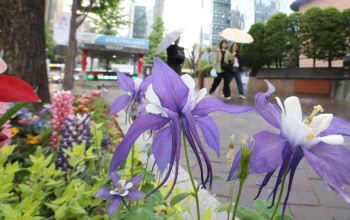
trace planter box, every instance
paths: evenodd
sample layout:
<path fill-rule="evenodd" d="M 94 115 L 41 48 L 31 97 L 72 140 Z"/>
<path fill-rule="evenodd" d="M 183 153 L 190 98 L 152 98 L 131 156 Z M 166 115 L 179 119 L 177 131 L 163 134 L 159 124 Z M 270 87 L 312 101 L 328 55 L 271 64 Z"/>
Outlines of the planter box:
<path fill-rule="evenodd" d="M 330 80 L 321 80 L 303 79 L 296 79 L 295 82 L 295 93 L 317 94 L 322 94 L 329 95 L 330 93 L 331 88 L 330 83 L 331 85 Z"/>

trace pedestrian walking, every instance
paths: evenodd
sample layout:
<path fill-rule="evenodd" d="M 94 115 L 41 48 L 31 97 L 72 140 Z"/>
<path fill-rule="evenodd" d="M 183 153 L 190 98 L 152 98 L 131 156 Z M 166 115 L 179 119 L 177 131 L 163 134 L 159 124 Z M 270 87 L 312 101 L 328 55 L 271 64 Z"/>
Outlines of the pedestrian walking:
<path fill-rule="evenodd" d="M 242 67 L 243 67 L 243 61 L 241 56 L 239 53 L 239 48 L 237 44 L 235 43 L 231 46 L 230 51 L 234 58 L 232 62 L 233 66 L 233 70 L 230 75 L 229 83 L 231 82 L 233 78 L 235 78 L 239 94 L 239 98 L 242 99 L 246 99 L 245 95 L 244 97 L 244 92 L 242 80 L 241 78 L 242 74 L 244 74 Z"/>
<path fill-rule="evenodd" d="M 183 64 L 185 60 L 184 48 L 179 46 L 178 45 L 180 41 L 180 36 L 175 42 L 174 44 L 170 45 L 167 49 L 167 56 L 168 54 L 167 62 L 168 66 L 172 68 L 174 71 L 180 75 L 181 75 L 182 67 Z"/>
<path fill-rule="evenodd" d="M 219 48 L 215 51 L 212 64 L 212 67 L 215 68 L 218 76 L 215 78 L 211 88 L 209 92 L 210 96 L 215 91 L 217 87 L 220 83 L 223 78 L 224 82 L 224 88 L 223 90 L 225 99 L 229 100 L 230 98 L 231 100 L 230 92 L 231 94 L 229 85 L 230 81 L 230 69 L 232 69 L 232 66 L 230 65 L 230 61 L 234 59 L 233 55 L 227 50 L 228 44 L 226 40 L 222 40 L 219 45 Z"/>

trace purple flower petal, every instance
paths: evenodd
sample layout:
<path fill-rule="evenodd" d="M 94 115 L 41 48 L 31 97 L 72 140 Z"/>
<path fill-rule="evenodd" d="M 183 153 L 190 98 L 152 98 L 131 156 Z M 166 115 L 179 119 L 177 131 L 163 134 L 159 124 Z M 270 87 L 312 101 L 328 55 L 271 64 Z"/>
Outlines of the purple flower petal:
<path fill-rule="evenodd" d="M 205 188 L 205 185 L 203 173 L 203 168 L 202 164 L 201 159 L 196 146 L 189 129 L 188 126 L 188 124 L 186 120 L 184 120 L 184 125 L 185 135 L 196 157 L 199 164 L 200 171 L 202 184 L 203 188 Z"/>
<path fill-rule="evenodd" d="M 139 90 L 140 94 L 140 96 L 144 96 L 143 95 L 147 90 L 149 86 L 152 83 L 153 77 L 152 75 L 147 77 L 141 82 Z"/>
<path fill-rule="evenodd" d="M 117 81 L 119 86 L 122 90 L 130 92 L 134 91 L 135 87 L 135 84 L 133 80 L 129 77 L 123 73 L 118 71 L 117 74 Z"/>
<path fill-rule="evenodd" d="M 281 123 L 281 112 L 279 108 L 275 105 L 269 102 L 268 100 L 270 96 L 275 90 L 274 86 L 269 82 L 270 81 L 265 80 L 268 86 L 268 91 L 265 93 L 261 93 L 261 92 L 255 95 L 255 108 L 256 110 L 268 123 L 277 128 L 280 129 Z"/>
<path fill-rule="evenodd" d="M 110 216 L 116 212 L 118 211 L 120 205 L 121 199 L 121 197 L 119 196 L 115 197 L 114 197 L 111 203 L 108 208 L 108 210 L 109 216 Z"/>
<path fill-rule="evenodd" d="M 136 119 L 129 129 L 127 133 L 120 144 L 118 146 L 112 158 L 110 165 L 109 172 L 113 172 L 124 162 L 127 157 L 132 146 L 136 140 L 141 134 L 147 130 L 157 130 L 162 128 L 165 124 L 169 122 L 170 118 L 165 118 L 157 115 L 147 114 L 149 115 L 144 115 Z"/>
<path fill-rule="evenodd" d="M 154 58 L 154 65 L 153 78 L 152 83 L 154 91 L 157 95 L 163 107 L 170 109 L 174 112 L 181 113 L 182 110 L 187 102 L 188 97 L 189 89 L 178 75 L 178 74 L 173 71 L 168 65 L 158 58 Z"/>
<path fill-rule="evenodd" d="M 321 132 L 321 136 L 336 135 L 341 135 L 350 136 L 350 123 L 340 118 L 334 117 L 333 118 L 330 125 L 325 131 Z"/>
<path fill-rule="evenodd" d="M 212 112 L 217 111 L 221 111 L 233 114 L 237 114 L 247 112 L 254 110 L 254 108 L 253 107 L 243 106 L 231 106 L 227 105 L 219 100 L 215 98 L 203 98 L 197 105 L 193 110 L 191 114 L 201 116 L 206 116 Z"/>
<path fill-rule="evenodd" d="M 126 196 L 127 199 L 131 201 L 137 201 L 143 199 L 145 196 L 142 192 L 137 189 L 130 189 L 128 194 Z"/>
<path fill-rule="evenodd" d="M 329 185 L 340 193 L 349 204 L 350 202 L 350 196 L 347 190 L 345 189 L 344 184 L 350 184 L 350 152 L 344 146 L 338 145 L 331 145 L 321 142 L 309 150 L 303 148 L 303 151 L 307 160 L 310 165 L 321 178 Z"/>
<path fill-rule="evenodd" d="M 287 139 L 286 139 L 279 135 L 272 133 L 268 131 L 263 131 L 253 136 L 255 141 L 255 145 L 253 149 L 250 161 L 250 167 L 249 174 L 254 174 L 254 173 L 258 174 L 267 173 L 276 170 L 282 163 L 282 153 L 288 143 Z M 238 174 L 239 168 L 240 163 L 239 163 L 241 155 L 239 150 L 236 156 L 232 165 L 228 180 L 234 180 L 238 178 Z"/>
<path fill-rule="evenodd" d="M 153 152 L 155 159 L 157 165 L 161 175 L 162 175 L 165 170 L 171 159 L 172 141 L 172 136 L 171 127 L 166 127 L 156 133 L 153 144 Z"/>
<path fill-rule="evenodd" d="M 117 172 L 110 172 L 109 174 L 111 179 L 113 183 L 114 188 L 117 188 L 118 186 L 118 182 L 120 179 L 120 177 Z"/>
<path fill-rule="evenodd" d="M 209 116 L 204 116 L 206 117 L 199 117 L 195 118 L 195 121 L 196 123 L 200 128 L 203 134 L 203 136 L 207 144 L 216 152 L 218 157 L 220 156 L 220 143 L 219 132 L 216 124 L 214 120 Z"/>
<path fill-rule="evenodd" d="M 113 115 L 119 112 L 128 105 L 132 97 L 129 95 L 125 94 L 116 98 L 114 102 L 112 104 L 109 113 L 109 115 Z"/>
<path fill-rule="evenodd" d="M 128 181 L 127 182 L 126 184 L 130 182 L 134 185 L 133 186 L 137 185 L 138 184 L 142 181 L 144 175 L 139 175 L 135 177 L 134 177 Z"/>
<path fill-rule="evenodd" d="M 111 189 L 107 188 L 102 188 L 100 189 L 95 193 L 94 197 L 98 198 L 102 200 L 107 200 L 112 198 L 114 196 L 110 194 Z"/>

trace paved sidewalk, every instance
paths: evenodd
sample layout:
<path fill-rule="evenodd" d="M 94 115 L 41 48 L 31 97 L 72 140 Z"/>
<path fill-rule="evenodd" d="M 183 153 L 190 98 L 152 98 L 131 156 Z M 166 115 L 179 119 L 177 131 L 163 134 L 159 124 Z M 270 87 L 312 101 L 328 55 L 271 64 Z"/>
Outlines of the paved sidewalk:
<path fill-rule="evenodd" d="M 342 197 L 330 189 L 326 183 L 315 173 L 304 158 L 299 165 L 296 172 L 287 208 L 287 213 L 292 214 L 295 220 L 350 220 L 350 205 L 345 202 Z M 215 112 L 211 114 L 217 124 L 220 134 L 220 158 L 217 157 L 215 152 L 205 145 L 213 167 L 214 175 L 221 176 L 224 180 L 216 180 L 213 184 L 213 189 L 210 193 L 217 198 L 220 202 L 225 203 L 229 201 L 230 184 L 226 181 L 229 171 L 226 155 L 231 135 L 235 133 L 235 152 L 237 152 L 239 146 L 238 140 L 239 134 L 244 133 L 252 135 L 264 130 L 275 132 L 278 131 L 271 126 L 259 115 L 254 111 L 238 115 L 232 115 L 220 112 Z M 336 100 L 324 96 L 310 95 L 303 95 L 300 99 L 303 111 L 303 116 L 309 115 L 315 105 L 321 104 L 325 111 L 332 113 L 337 116 L 350 121 L 350 103 Z M 253 199 L 256 195 L 258 190 L 256 183 L 261 183 L 263 179 L 264 175 L 250 175 L 244 185 L 243 192 L 241 198 L 240 204 L 251 208 L 253 203 Z M 234 98 L 226 103 L 230 105 L 250 106 L 254 106 L 254 96 L 248 96 L 246 100 L 241 100 Z M 200 181 L 200 174 L 198 164 L 193 153 L 190 153 L 191 166 L 195 180 Z M 276 180 L 276 174 L 274 174 L 269 183 L 261 193 L 260 199 L 266 199 L 272 189 Z M 110 93 L 107 98 L 112 101 L 117 97 L 125 92 L 119 89 L 115 83 L 115 86 L 108 86 Z M 184 152 L 182 152 L 180 164 L 186 167 Z M 79 93 L 91 91 L 89 87 L 79 88 Z M 350 150 L 350 138 L 345 138 L 345 146 Z M 238 191 L 238 181 L 234 181 L 235 193 Z M 220 86 L 217 90 L 216 96 L 219 97 Z M 274 102 L 274 96 L 272 95 L 269 100 Z M 282 101 L 287 97 L 281 96 Z M 205 143 L 203 137 L 200 139 Z M 350 186 L 346 188 L 350 191 Z M 224 219 L 220 215 L 219 219 Z"/>

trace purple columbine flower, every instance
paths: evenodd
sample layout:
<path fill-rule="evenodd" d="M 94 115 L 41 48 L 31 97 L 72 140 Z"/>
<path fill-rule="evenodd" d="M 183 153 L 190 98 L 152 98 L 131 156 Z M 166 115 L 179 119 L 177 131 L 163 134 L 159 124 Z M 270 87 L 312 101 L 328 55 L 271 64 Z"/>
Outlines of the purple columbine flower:
<path fill-rule="evenodd" d="M 350 135 L 350 124 L 339 118 L 333 117 L 333 114 L 317 114 L 324 109 L 317 105 L 311 115 L 303 120 L 301 106 L 298 97 L 290 97 L 286 99 L 283 106 L 279 98 L 276 98 L 281 110 L 275 105 L 268 101 L 269 97 L 276 89 L 267 80 L 268 90 L 266 93 L 258 93 L 255 97 L 255 107 L 257 112 L 271 125 L 280 130 L 280 134 L 272 133 L 268 131 L 263 131 L 253 136 L 256 142 L 250 161 L 250 174 L 258 174 L 267 173 L 261 185 L 257 197 L 258 197 L 263 187 L 267 185 L 271 177 L 278 167 L 280 168 L 275 187 L 269 197 L 273 196 L 272 208 L 278 188 L 282 181 L 282 177 L 289 163 L 288 173 L 290 173 L 288 189 L 283 208 L 283 216 L 286 206 L 292 185 L 294 175 L 297 167 L 300 161 L 304 156 L 310 165 L 323 180 L 333 189 L 339 192 L 347 202 L 350 202 L 350 197 L 343 184 L 350 184 L 350 152 L 342 145 L 344 140 L 342 135 Z M 238 174 L 240 157 L 240 152 L 238 152 L 232 165 L 228 180 L 233 180 L 238 178 Z"/>
<path fill-rule="evenodd" d="M 144 194 L 140 191 L 138 189 L 134 189 L 133 187 L 141 182 L 143 178 L 143 175 L 140 175 L 133 178 L 126 182 L 125 180 L 121 180 L 120 176 L 115 172 L 113 172 L 109 174 L 113 183 L 114 189 L 104 188 L 99 189 L 95 194 L 94 196 L 102 200 L 107 200 L 112 199 L 112 201 L 108 208 L 109 217 L 118 210 L 121 202 L 122 201 L 129 211 L 133 214 L 127 205 L 125 201 L 125 196 L 128 200 L 132 201 L 136 201 L 140 200 L 144 198 Z"/>
<path fill-rule="evenodd" d="M 169 163 L 169 168 L 162 183 L 152 191 L 149 195 L 160 188 L 167 180 L 176 161 L 174 183 L 166 197 L 168 197 L 176 183 L 178 172 L 181 143 L 181 133 L 182 129 L 181 120 L 184 120 L 184 130 L 186 137 L 196 156 L 200 167 L 202 184 L 204 188 L 212 174 L 212 168 L 207 154 L 202 144 L 197 131 L 196 124 L 200 128 L 207 143 L 219 156 L 220 152 L 219 143 L 219 134 L 218 129 L 214 121 L 208 114 L 215 111 L 222 111 L 235 114 L 253 110 L 255 108 L 249 107 L 237 107 L 229 106 L 214 98 L 204 98 L 206 91 L 205 87 L 194 96 L 195 81 L 189 75 L 185 75 L 180 78 L 174 71 L 158 58 L 155 57 L 152 84 L 148 89 L 146 93 L 146 99 L 151 103 L 146 106 L 146 112 L 151 113 L 142 115 L 136 119 L 119 145 L 114 154 L 110 165 L 109 172 L 113 172 L 125 161 L 134 142 L 141 134 L 147 130 L 159 130 L 155 136 L 153 144 L 153 152 L 158 168 L 162 174 Z M 207 175 L 206 180 L 204 180 L 202 163 L 197 149 L 197 145 L 203 156 L 207 169 Z M 212 178 L 210 178 L 210 189 L 212 185 Z M 162 128 L 168 124 L 168 127 Z"/>
<path fill-rule="evenodd" d="M 112 138 L 108 137 L 103 137 L 101 141 L 101 148 L 106 148 L 112 145 L 113 141 L 112 143 Z"/>
<path fill-rule="evenodd" d="M 127 112 L 126 117 L 130 116 L 132 112 L 138 109 L 142 106 L 143 108 L 141 109 L 144 109 L 145 105 L 142 105 L 143 103 L 142 99 L 145 97 L 145 93 L 152 81 L 152 76 L 147 77 L 146 79 L 142 80 L 138 78 L 134 79 L 134 80 L 127 76 L 123 73 L 121 72 L 117 72 L 118 78 L 118 84 L 121 89 L 128 92 L 129 94 L 122 95 L 116 98 L 114 102 L 112 104 L 110 108 L 109 115 L 113 115 L 119 112 L 126 107 L 127 107 L 126 112 Z"/>

